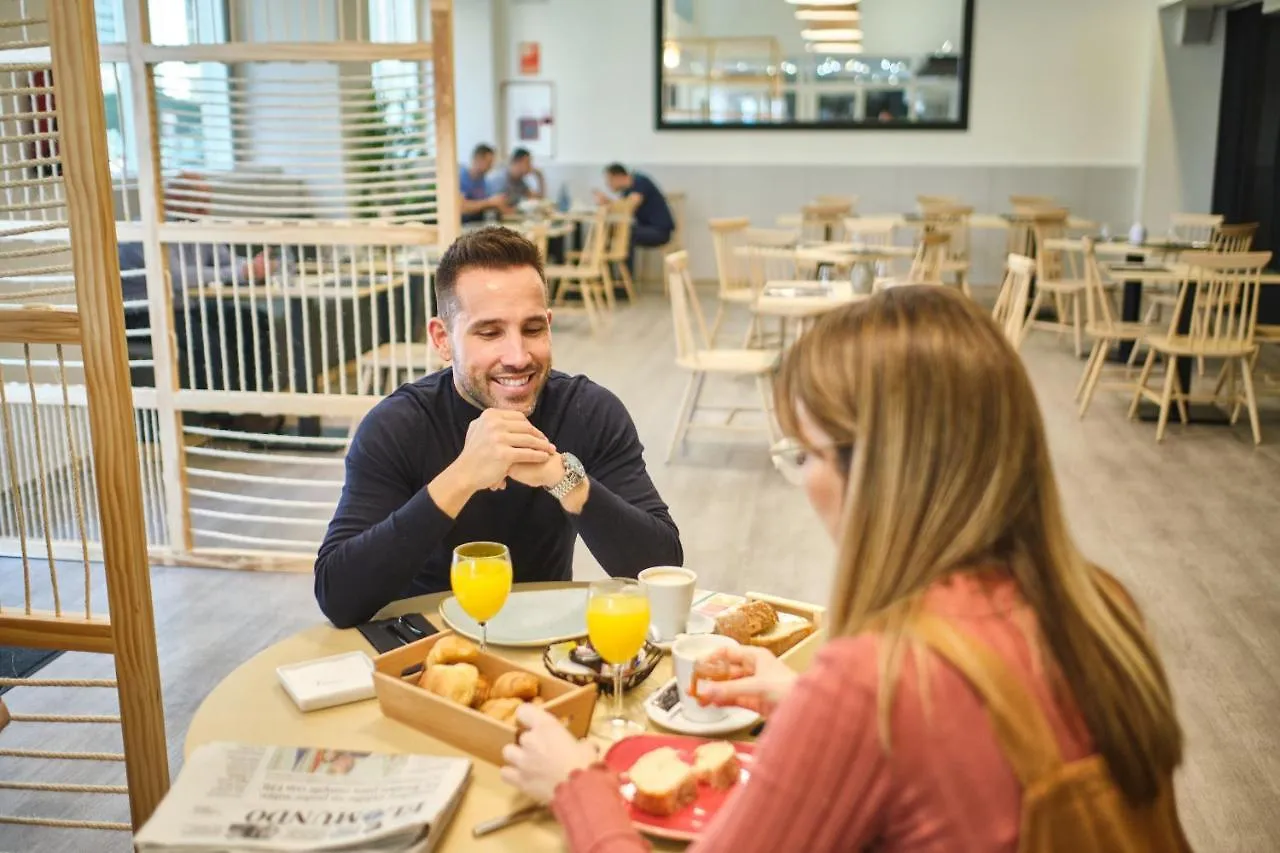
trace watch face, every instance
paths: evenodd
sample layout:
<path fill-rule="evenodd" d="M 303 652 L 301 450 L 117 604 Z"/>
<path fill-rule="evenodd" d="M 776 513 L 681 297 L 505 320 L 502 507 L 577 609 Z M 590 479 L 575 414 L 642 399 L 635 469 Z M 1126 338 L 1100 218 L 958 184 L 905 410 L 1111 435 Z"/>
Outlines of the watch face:
<path fill-rule="evenodd" d="M 580 477 L 585 476 L 585 469 L 581 462 L 572 454 L 567 452 L 563 454 L 566 471 L 575 474 Z"/>

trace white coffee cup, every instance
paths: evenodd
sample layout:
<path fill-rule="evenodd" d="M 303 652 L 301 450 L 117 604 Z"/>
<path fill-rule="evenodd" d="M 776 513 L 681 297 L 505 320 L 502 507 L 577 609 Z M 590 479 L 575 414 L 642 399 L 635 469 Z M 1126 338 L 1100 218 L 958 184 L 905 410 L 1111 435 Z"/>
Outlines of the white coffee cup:
<path fill-rule="evenodd" d="M 669 642 L 686 631 L 694 594 L 697 575 L 691 570 L 680 567 L 657 566 L 639 572 L 638 579 L 646 589 L 649 598 L 651 630 L 659 642 Z"/>
<path fill-rule="evenodd" d="M 679 635 L 672 647 L 672 655 L 680 701 L 681 715 L 693 722 L 715 722 L 727 716 L 727 710 L 720 707 L 700 705 L 698 700 L 690 696 L 696 662 L 708 656 L 718 649 L 738 647 L 738 643 L 730 637 L 715 634 Z"/>

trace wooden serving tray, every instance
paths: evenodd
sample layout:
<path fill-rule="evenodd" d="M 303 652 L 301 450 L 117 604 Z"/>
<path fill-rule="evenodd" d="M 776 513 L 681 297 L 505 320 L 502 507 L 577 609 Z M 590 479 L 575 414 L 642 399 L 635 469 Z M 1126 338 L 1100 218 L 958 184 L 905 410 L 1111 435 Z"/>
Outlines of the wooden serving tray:
<path fill-rule="evenodd" d="M 418 686 L 418 673 L 407 679 L 400 676 L 406 669 L 422 664 L 433 645 L 453 632 L 444 631 L 374 658 L 374 686 L 380 709 L 384 715 L 446 742 L 481 759 L 500 766 L 502 747 L 516 741 L 517 728 L 434 694 Z M 544 710 L 561 719 L 576 737 L 584 737 L 589 731 L 598 691 L 594 685 L 576 686 L 548 674 L 545 670 L 526 667 L 487 651 L 480 653 L 476 666 L 491 683 L 507 671 L 529 672 L 539 679 Z"/>

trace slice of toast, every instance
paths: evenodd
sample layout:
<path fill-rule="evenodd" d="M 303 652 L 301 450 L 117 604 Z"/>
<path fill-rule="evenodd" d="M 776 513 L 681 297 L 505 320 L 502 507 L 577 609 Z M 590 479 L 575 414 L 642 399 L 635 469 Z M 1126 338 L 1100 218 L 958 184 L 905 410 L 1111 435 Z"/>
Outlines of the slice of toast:
<path fill-rule="evenodd" d="M 719 790 L 728 790 L 739 780 L 740 763 L 736 750 L 731 743 L 724 741 L 716 741 L 700 745 L 694 752 L 694 771 L 698 781 Z"/>
<path fill-rule="evenodd" d="M 807 621 L 784 621 L 778 623 L 768 631 L 751 637 L 747 641 L 749 645 L 765 648 L 776 656 L 780 656 L 804 639 L 814 633 L 816 629 L 814 623 Z"/>
<path fill-rule="evenodd" d="M 693 769 L 681 759 L 677 751 L 666 746 L 644 754 L 627 773 L 636 790 L 632 800 L 634 806 L 644 812 L 657 816 L 670 816 L 691 803 L 697 797 L 697 783 Z"/>

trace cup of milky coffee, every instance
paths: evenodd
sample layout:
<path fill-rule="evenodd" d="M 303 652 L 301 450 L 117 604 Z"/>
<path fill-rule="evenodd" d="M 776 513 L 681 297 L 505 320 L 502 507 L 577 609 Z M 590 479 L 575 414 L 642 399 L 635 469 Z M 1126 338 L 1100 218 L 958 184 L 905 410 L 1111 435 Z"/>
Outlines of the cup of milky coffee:
<path fill-rule="evenodd" d="M 716 634 L 684 635 L 677 639 L 672 648 L 672 655 L 678 692 L 680 697 L 682 715 L 691 722 L 710 723 L 723 719 L 728 713 L 725 708 L 701 705 L 697 699 L 695 681 L 698 662 L 719 649 L 738 647 L 738 643 L 730 637 Z"/>
<path fill-rule="evenodd" d="M 651 634 L 656 641 L 664 643 L 674 640 L 677 635 L 685 632 L 692 605 L 697 575 L 693 571 L 680 567 L 659 566 L 643 570 L 637 577 L 648 593 L 650 608 Z"/>

